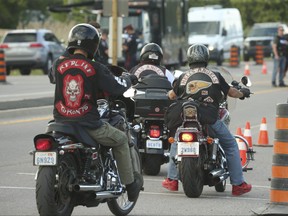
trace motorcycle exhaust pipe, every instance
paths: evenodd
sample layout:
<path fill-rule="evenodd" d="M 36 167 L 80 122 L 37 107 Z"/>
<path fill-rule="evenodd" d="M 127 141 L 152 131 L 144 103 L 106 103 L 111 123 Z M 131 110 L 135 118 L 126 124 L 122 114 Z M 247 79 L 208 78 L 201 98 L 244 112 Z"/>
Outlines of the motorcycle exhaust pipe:
<path fill-rule="evenodd" d="M 219 183 L 223 181 L 228 178 L 229 174 L 229 172 L 227 172 L 223 169 L 215 169 L 217 170 L 213 170 L 209 173 L 209 177 L 212 178 L 215 184 Z"/>
<path fill-rule="evenodd" d="M 102 189 L 100 185 L 84 185 L 74 184 L 76 185 L 72 185 L 72 187 L 73 191 L 77 192 L 90 191 L 95 191 L 93 192 L 101 191 L 101 189 Z"/>
<path fill-rule="evenodd" d="M 113 193 L 109 191 L 104 191 L 102 192 L 97 192 L 96 195 L 96 200 L 100 199 L 104 199 L 115 198 L 119 197 L 120 191 L 119 193 L 115 192 L 117 193 L 113 192 Z"/>

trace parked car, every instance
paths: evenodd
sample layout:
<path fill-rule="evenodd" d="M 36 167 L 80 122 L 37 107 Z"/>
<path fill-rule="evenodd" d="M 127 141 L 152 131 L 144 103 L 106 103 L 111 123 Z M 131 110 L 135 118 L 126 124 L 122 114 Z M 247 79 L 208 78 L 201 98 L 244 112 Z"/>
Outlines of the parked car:
<path fill-rule="evenodd" d="M 271 57 L 272 53 L 272 41 L 274 37 L 277 33 L 278 26 L 281 25 L 283 26 L 285 34 L 286 33 L 288 33 L 288 28 L 286 24 L 279 23 L 275 22 L 276 23 L 255 23 L 249 32 L 247 36 L 244 41 L 244 45 L 243 56 L 244 61 L 249 61 L 250 58 L 253 58 L 255 61 L 256 45 L 260 45 L 263 46 L 263 53 L 264 57 Z"/>
<path fill-rule="evenodd" d="M 45 29 L 20 29 L 7 32 L 2 39 L 2 43 L 0 45 L 0 49 L 4 49 L 5 54 L 6 72 L 8 76 L 11 69 L 19 69 L 22 75 L 28 75 L 31 73 L 31 69 L 42 69 L 45 75 L 47 74 L 50 67 L 55 59 L 59 57 L 65 51 L 65 47 L 60 42 L 52 31 Z"/>

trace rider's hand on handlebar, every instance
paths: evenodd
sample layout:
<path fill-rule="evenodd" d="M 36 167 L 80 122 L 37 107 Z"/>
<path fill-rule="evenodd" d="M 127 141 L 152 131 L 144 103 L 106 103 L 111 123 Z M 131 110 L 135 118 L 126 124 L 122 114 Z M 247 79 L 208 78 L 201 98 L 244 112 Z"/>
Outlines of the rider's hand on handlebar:
<path fill-rule="evenodd" d="M 134 74 L 130 74 L 129 77 L 131 81 L 132 85 L 136 85 L 138 83 L 138 79 Z"/>
<path fill-rule="evenodd" d="M 246 88 L 242 88 L 239 90 L 243 95 L 244 96 L 238 99 L 244 100 L 245 98 L 249 98 L 251 93 L 250 90 L 251 89 Z"/>

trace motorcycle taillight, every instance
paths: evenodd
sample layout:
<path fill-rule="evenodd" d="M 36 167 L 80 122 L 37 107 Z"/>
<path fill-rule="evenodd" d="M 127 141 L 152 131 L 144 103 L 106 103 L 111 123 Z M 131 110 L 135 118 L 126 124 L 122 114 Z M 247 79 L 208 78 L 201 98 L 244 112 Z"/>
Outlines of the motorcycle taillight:
<path fill-rule="evenodd" d="M 53 141 L 51 139 L 47 138 L 40 138 L 35 141 L 35 146 L 36 150 L 40 150 L 43 151 L 48 150 L 52 148 L 52 145 Z"/>
<path fill-rule="evenodd" d="M 197 135 L 195 133 L 189 132 L 181 132 L 179 135 L 179 141 L 182 142 L 193 142 L 197 141 Z"/>
<path fill-rule="evenodd" d="M 160 137 L 160 129 L 158 125 L 151 125 L 150 128 L 149 132 L 149 136 L 153 138 L 157 138 Z"/>

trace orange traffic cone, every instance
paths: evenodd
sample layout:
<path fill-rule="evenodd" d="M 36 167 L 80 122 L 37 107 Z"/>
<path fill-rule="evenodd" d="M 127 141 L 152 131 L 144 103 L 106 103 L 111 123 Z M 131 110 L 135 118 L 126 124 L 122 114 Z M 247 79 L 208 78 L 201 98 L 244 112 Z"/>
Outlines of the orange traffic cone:
<path fill-rule="evenodd" d="M 242 130 L 239 126 L 236 131 L 236 135 L 243 136 L 242 131 Z"/>
<path fill-rule="evenodd" d="M 237 143 L 238 145 L 241 162 L 241 165 L 244 166 L 246 164 L 247 160 L 247 154 L 246 156 L 247 149 L 246 145 L 242 139 L 236 138 Z"/>
<path fill-rule="evenodd" d="M 265 62 L 263 60 L 262 70 L 262 74 L 267 74 L 267 67 Z"/>
<path fill-rule="evenodd" d="M 249 76 L 250 74 L 249 64 L 247 63 L 246 62 L 244 73 L 244 75 Z"/>
<path fill-rule="evenodd" d="M 244 132 L 244 137 L 248 142 L 250 148 L 252 148 L 252 137 L 250 127 L 250 122 L 246 122 L 246 126 Z"/>
<path fill-rule="evenodd" d="M 262 119 L 262 122 L 260 126 L 260 131 L 259 135 L 258 142 L 257 146 L 268 147 L 270 147 L 274 145 L 269 145 L 269 141 L 267 127 L 266 119 L 264 116 Z"/>

